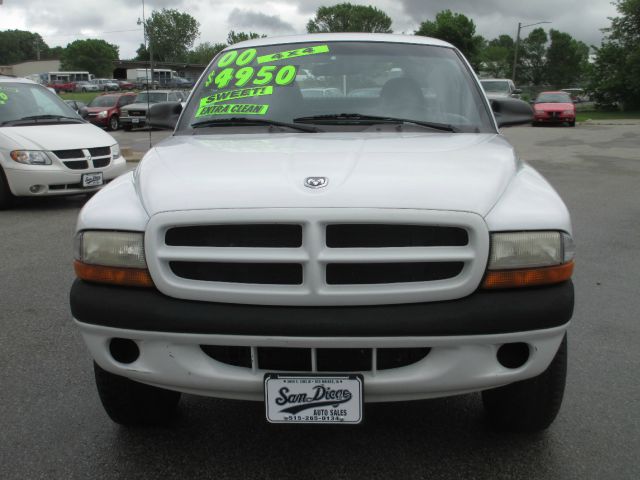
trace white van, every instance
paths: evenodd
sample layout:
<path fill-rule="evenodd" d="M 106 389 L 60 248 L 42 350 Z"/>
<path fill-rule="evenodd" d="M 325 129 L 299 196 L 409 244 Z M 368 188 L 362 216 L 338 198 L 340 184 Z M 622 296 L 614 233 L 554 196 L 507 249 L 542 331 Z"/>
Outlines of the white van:
<path fill-rule="evenodd" d="M 41 85 L 26 79 L 4 76 L 0 76 L 0 209 L 9 207 L 14 196 L 68 195 L 96 191 L 111 180 L 125 172 L 126 162 L 115 139 L 99 128 L 84 120 L 58 97 Z"/>

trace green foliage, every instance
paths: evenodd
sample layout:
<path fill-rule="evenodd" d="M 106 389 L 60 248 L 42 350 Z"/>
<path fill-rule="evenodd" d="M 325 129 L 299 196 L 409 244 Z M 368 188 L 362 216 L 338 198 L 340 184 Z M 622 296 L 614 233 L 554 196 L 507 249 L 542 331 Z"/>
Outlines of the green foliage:
<path fill-rule="evenodd" d="M 150 57 L 149 52 L 147 48 L 144 44 L 140 44 L 139 48 L 136 51 L 136 56 L 133 60 L 145 61 L 149 61 Z"/>
<path fill-rule="evenodd" d="M 539 27 L 531 31 L 527 37 L 523 39 L 520 46 L 518 58 L 517 83 L 526 83 L 535 85 L 539 85 L 547 80 L 546 75 L 547 59 L 546 61 L 548 37 L 544 29 Z"/>
<path fill-rule="evenodd" d="M 236 32 L 231 30 L 227 37 L 227 44 L 230 45 L 244 41 L 260 38 L 266 37 L 266 35 L 261 35 L 257 33 L 253 32 Z"/>
<path fill-rule="evenodd" d="M 591 70 L 591 78 L 589 89 L 593 98 L 600 107 L 609 108 L 618 106 L 625 110 L 640 110 L 640 0 L 618 0 L 616 6 L 620 16 L 612 19 L 611 27 L 605 30 L 607 36 L 601 47 L 596 49 L 596 58 Z"/>
<path fill-rule="evenodd" d="M 196 39 L 200 34 L 199 23 L 196 19 L 187 13 L 183 13 L 173 9 L 163 9 L 160 11 L 153 11 L 152 15 L 145 21 L 145 30 L 148 43 L 153 53 L 154 60 L 170 62 L 181 62 L 185 60 L 190 49 L 193 45 Z"/>
<path fill-rule="evenodd" d="M 589 47 L 585 44 L 572 38 L 570 34 L 551 29 L 550 32 L 550 44 L 546 54 L 546 74 L 553 82 L 557 87 L 569 87 L 574 85 L 580 80 L 589 56 Z"/>
<path fill-rule="evenodd" d="M 200 44 L 193 50 L 188 53 L 186 61 L 189 63 L 202 64 L 208 64 L 213 58 L 216 54 L 228 46 L 226 44 L 220 43 L 212 44 L 208 42 L 203 42 L 205 43 Z"/>
<path fill-rule="evenodd" d="M 499 37 L 488 42 L 486 46 L 482 51 L 480 55 L 483 69 L 491 76 L 497 78 L 510 78 L 512 69 L 515 41 L 508 35 L 500 35 Z"/>
<path fill-rule="evenodd" d="M 349 3 L 343 3 L 332 6 L 326 7 L 319 7 L 314 18 L 307 23 L 307 32 L 312 33 L 343 32 L 392 33 L 391 26 L 392 20 L 386 13 L 372 6 L 357 5 L 353 5 Z"/>
<path fill-rule="evenodd" d="M 20 30 L 7 30 L 0 32 L 0 65 L 8 65 L 28 61 L 36 60 L 39 51 L 41 60 L 55 58 L 59 58 L 61 47 L 50 49 L 39 34 Z"/>
<path fill-rule="evenodd" d="M 77 40 L 67 45 L 61 59 L 61 70 L 85 70 L 99 77 L 111 77 L 113 73 L 113 61 L 118 59 L 119 53 L 118 54 L 119 47 L 100 39 L 89 39 L 85 40 Z"/>
<path fill-rule="evenodd" d="M 449 10 L 445 10 L 438 13 L 434 21 L 426 21 L 421 23 L 419 29 L 414 33 L 417 35 L 433 37 L 449 42 L 458 48 L 477 71 L 481 62 L 481 52 L 485 43 L 484 38 L 476 34 L 476 27 L 474 21 L 463 14 L 454 13 Z"/>

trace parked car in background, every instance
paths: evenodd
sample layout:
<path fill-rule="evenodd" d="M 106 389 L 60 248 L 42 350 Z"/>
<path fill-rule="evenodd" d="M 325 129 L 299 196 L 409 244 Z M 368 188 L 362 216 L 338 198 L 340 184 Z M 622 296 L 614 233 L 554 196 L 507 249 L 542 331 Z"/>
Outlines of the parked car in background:
<path fill-rule="evenodd" d="M 299 90 L 304 98 L 333 97 L 340 97 L 344 96 L 341 90 L 337 88 L 333 87 L 327 88 L 303 88 Z"/>
<path fill-rule="evenodd" d="M 111 130 L 117 130 L 120 126 L 121 108 L 134 102 L 135 98 L 135 93 L 112 93 L 97 96 L 88 104 L 87 108 L 89 112 L 89 121 L 95 125 L 107 128 Z"/>
<path fill-rule="evenodd" d="M 576 113 L 575 106 L 569 94 L 562 91 L 550 91 L 540 93 L 533 103 L 534 111 L 534 118 L 532 124 L 535 126 L 544 123 L 567 123 L 570 127 L 575 127 Z"/>
<path fill-rule="evenodd" d="M 497 97 L 505 97 L 520 98 L 521 90 L 517 88 L 511 79 L 481 79 L 480 82 L 488 98 Z"/>
<path fill-rule="evenodd" d="M 0 76 L 0 209 L 10 207 L 15 197 L 27 196 L 32 197 L 55 195 L 64 195 L 94 192 L 126 170 L 126 160 L 121 156 L 118 143 L 108 134 L 85 121 L 57 96 L 41 85 L 26 79 Z"/>
<path fill-rule="evenodd" d="M 581 103 L 590 101 L 589 95 L 581 88 L 563 88 L 562 91 L 569 94 L 571 98 L 574 103 Z"/>
<path fill-rule="evenodd" d="M 121 90 L 132 90 L 136 89 L 136 85 L 133 83 L 126 80 L 118 80 L 117 82 Z"/>
<path fill-rule="evenodd" d="M 169 101 L 176 102 L 181 102 L 185 101 L 188 95 L 187 93 L 179 90 L 155 90 L 147 92 L 145 91 L 138 93 L 133 103 L 122 109 L 120 117 L 120 122 L 124 131 L 129 131 L 133 128 L 143 127 L 147 124 L 148 106 L 152 104 Z"/>
<path fill-rule="evenodd" d="M 73 92 L 75 89 L 75 82 L 72 82 L 64 80 L 56 80 L 46 86 L 50 87 L 48 88 L 53 88 L 57 93 L 68 92 Z"/>
<path fill-rule="evenodd" d="M 115 80 L 107 79 L 94 79 L 90 82 L 98 86 L 99 90 L 104 91 L 116 91 L 121 88 Z"/>
<path fill-rule="evenodd" d="M 76 100 L 70 99 L 64 100 L 64 102 L 68 105 L 77 113 L 82 117 L 86 119 L 87 117 L 88 119 L 88 111 L 87 106 L 88 105 L 83 102 Z"/>
<path fill-rule="evenodd" d="M 191 89 L 194 85 L 194 81 L 185 79 L 180 77 L 174 77 L 165 84 L 165 87 L 169 88 L 180 89 Z"/>
<path fill-rule="evenodd" d="M 77 92 L 93 92 L 100 91 L 100 87 L 99 86 L 88 81 L 80 81 L 75 83 L 75 86 L 74 91 Z"/>
<path fill-rule="evenodd" d="M 136 88 L 141 90 L 149 88 L 150 89 L 154 90 L 160 87 L 160 82 L 156 80 L 152 81 L 153 82 L 148 81 L 146 77 L 138 77 L 136 80 L 135 84 Z"/>

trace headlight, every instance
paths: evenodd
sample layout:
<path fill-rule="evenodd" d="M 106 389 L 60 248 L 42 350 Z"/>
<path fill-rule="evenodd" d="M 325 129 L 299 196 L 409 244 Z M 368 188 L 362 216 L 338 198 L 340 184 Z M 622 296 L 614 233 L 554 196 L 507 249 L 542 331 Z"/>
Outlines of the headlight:
<path fill-rule="evenodd" d="M 573 115 L 574 113 L 574 111 L 572 110 L 566 110 L 562 112 L 565 115 Z"/>
<path fill-rule="evenodd" d="M 112 160 L 114 160 L 119 157 L 120 157 L 121 153 L 120 149 L 119 144 L 114 144 L 116 145 L 111 146 L 111 154 Z"/>
<path fill-rule="evenodd" d="M 544 114 L 545 112 L 544 110 L 536 109 L 535 112 L 537 114 Z"/>
<path fill-rule="evenodd" d="M 86 231 L 78 233 L 75 239 L 74 252 L 75 261 L 74 266 L 76 274 L 81 279 L 94 282 L 131 286 L 152 287 L 153 283 L 147 269 L 144 252 L 144 233 L 136 232 L 108 231 Z"/>
<path fill-rule="evenodd" d="M 505 288 L 530 286 L 557 283 L 564 281 L 571 277 L 575 253 L 575 249 L 572 237 L 566 233 L 555 231 L 533 231 L 529 232 L 508 232 L 492 233 L 491 238 L 491 248 L 487 270 L 483 286 L 487 288 Z"/>
<path fill-rule="evenodd" d="M 106 118 L 108 114 L 108 111 L 104 110 L 106 111 L 103 111 L 99 112 L 97 116 L 100 118 Z"/>
<path fill-rule="evenodd" d="M 10 154 L 11 158 L 15 161 L 19 163 L 30 165 L 51 165 L 52 161 L 46 153 L 42 151 L 14 150 Z"/>

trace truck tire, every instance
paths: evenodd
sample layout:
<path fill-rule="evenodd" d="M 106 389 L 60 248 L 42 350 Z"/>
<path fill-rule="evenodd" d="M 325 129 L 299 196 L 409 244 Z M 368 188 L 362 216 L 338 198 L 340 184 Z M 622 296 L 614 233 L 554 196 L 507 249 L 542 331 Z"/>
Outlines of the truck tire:
<path fill-rule="evenodd" d="M 514 432 L 535 432 L 543 430 L 550 426 L 558 414 L 563 398 L 566 380 L 567 364 L 567 338 L 566 333 L 559 348 L 548 369 L 536 377 L 501 387 L 481 392 L 485 411 L 491 425 L 499 430 Z"/>
<path fill-rule="evenodd" d="M 4 210 L 9 208 L 13 205 L 14 197 L 10 190 L 4 171 L 0 167 L 0 210 Z"/>
<path fill-rule="evenodd" d="M 147 425 L 164 425 L 171 421 L 175 415 L 181 394 L 177 392 L 163 389 L 139 383 L 106 371 L 94 362 L 94 371 L 96 384 L 100 399 L 106 412 L 113 421 L 124 426 Z"/>

